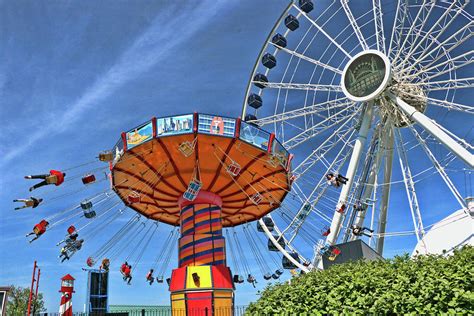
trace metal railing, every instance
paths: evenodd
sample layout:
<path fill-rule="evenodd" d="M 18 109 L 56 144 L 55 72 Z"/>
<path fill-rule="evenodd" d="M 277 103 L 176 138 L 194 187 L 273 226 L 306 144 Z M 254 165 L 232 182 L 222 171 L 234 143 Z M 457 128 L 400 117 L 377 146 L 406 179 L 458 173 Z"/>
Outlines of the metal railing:
<path fill-rule="evenodd" d="M 74 312 L 72 316 L 244 316 L 247 306 L 235 306 L 233 309 L 225 307 L 217 307 L 213 309 L 209 308 L 201 307 L 184 310 L 176 310 L 172 311 L 171 307 L 158 309 L 141 309 L 113 311 L 107 313 L 97 312 L 86 313 L 80 312 Z M 46 312 L 34 314 L 36 316 L 60 316 L 60 314 L 56 312 L 51 313 Z M 20 314 L 15 315 L 11 314 L 11 316 L 24 316 Z"/>

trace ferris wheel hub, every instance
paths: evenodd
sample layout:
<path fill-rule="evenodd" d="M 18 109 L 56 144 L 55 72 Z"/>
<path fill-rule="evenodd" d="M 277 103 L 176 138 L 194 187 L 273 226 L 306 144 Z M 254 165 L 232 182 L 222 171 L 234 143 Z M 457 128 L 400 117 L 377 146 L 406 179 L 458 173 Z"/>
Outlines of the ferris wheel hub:
<path fill-rule="evenodd" d="M 366 50 L 357 54 L 348 62 L 343 71 L 341 82 L 342 90 L 347 97 L 352 100 L 358 102 L 366 102 L 374 99 L 380 96 L 387 87 L 391 79 L 391 63 L 387 56 L 376 50 Z"/>

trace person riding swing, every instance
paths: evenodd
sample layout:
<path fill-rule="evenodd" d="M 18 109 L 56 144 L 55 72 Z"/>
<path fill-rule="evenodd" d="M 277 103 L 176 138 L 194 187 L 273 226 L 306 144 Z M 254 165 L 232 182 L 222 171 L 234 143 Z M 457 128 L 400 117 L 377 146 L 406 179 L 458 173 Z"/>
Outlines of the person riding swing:
<path fill-rule="evenodd" d="M 65 175 L 67 174 L 60 171 L 54 170 L 50 170 L 50 174 L 37 175 L 33 175 L 25 176 L 25 179 L 42 179 L 44 180 L 36 184 L 29 189 L 29 191 L 33 191 L 33 190 L 46 185 L 51 185 L 53 184 L 57 186 L 61 185 L 64 181 Z"/>
<path fill-rule="evenodd" d="M 38 198 L 38 199 L 34 197 L 30 197 L 29 199 L 16 199 L 12 201 L 15 202 L 23 202 L 24 204 L 23 206 L 17 207 L 16 206 L 15 210 L 18 210 L 30 207 L 32 208 L 36 208 L 43 200 L 42 198 Z"/>

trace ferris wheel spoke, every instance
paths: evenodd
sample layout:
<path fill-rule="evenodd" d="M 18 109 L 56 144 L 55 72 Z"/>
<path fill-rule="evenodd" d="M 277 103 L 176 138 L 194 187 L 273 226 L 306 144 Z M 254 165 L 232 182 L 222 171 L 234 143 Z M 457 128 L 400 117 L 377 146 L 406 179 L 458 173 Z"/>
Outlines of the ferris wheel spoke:
<path fill-rule="evenodd" d="M 383 23 L 383 17 L 381 5 L 380 0 L 374 0 L 372 1 L 373 5 L 373 9 L 375 28 L 376 39 L 377 45 L 377 49 L 385 54 L 386 52 L 385 43 L 385 39 Z"/>
<path fill-rule="evenodd" d="M 402 33 L 401 39 L 403 39 L 402 44 L 397 47 L 397 51 L 394 58 L 392 59 L 392 63 L 396 65 L 409 40 L 413 35 L 420 31 L 422 31 L 418 29 L 419 24 L 418 20 L 420 20 L 422 16 L 422 13 L 427 10 L 428 7 L 431 8 L 435 5 L 434 2 L 430 1 L 430 5 L 426 5 L 426 0 L 423 0 L 423 3 L 419 5 L 419 8 L 416 16 L 411 23 L 411 25 L 407 33 L 405 34 Z M 409 10 L 407 10 L 406 14 L 409 15 Z"/>
<path fill-rule="evenodd" d="M 319 24 L 308 16 L 305 12 L 300 9 L 297 5 L 293 4 L 293 7 L 297 10 L 298 10 L 300 14 L 306 18 L 312 25 L 328 39 L 348 58 L 351 59 L 352 57 L 339 43 L 334 40 L 332 36 L 327 33 Z"/>
<path fill-rule="evenodd" d="M 428 44 L 430 46 L 437 42 L 437 40 L 444 32 L 454 20 L 459 13 L 462 12 L 462 7 L 458 10 L 454 17 L 452 17 L 446 24 L 446 19 L 448 15 L 452 12 L 452 8 L 458 3 L 454 0 L 450 7 L 444 11 L 442 15 L 434 22 L 429 30 L 423 33 L 423 30 L 427 24 L 430 17 L 431 13 L 435 7 L 434 2 L 433 4 L 421 23 L 416 36 L 412 43 L 412 44 L 404 59 L 399 63 L 399 67 L 403 67 L 407 62 L 410 57 L 418 50 L 423 51 L 430 48 L 428 47 L 421 49 L 418 48 L 429 39 L 430 40 Z M 441 29 L 437 32 L 436 37 L 433 38 L 432 35 L 434 31 L 438 26 Z M 445 25 L 441 26 L 441 23 L 445 23 Z M 418 38 L 420 40 L 417 42 Z"/>
<path fill-rule="evenodd" d="M 402 0 L 398 0 L 398 4 L 396 10 L 391 36 L 388 53 L 389 57 L 396 53 L 397 49 L 393 48 L 393 44 L 397 42 L 397 47 L 401 42 L 402 36 L 402 32 L 405 24 L 405 20 L 407 16 L 408 5 L 406 1 Z"/>
<path fill-rule="evenodd" d="M 286 83 L 280 82 L 282 83 L 272 82 L 257 82 L 265 86 L 265 88 L 279 89 L 288 90 L 303 90 L 308 91 L 331 92 L 338 92 L 342 91 L 339 85 L 312 84 L 292 83 Z"/>
<path fill-rule="evenodd" d="M 427 91 L 435 91 L 442 90 L 457 89 L 470 88 L 474 87 L 474 76 L 469 78 L 462 78 L 450 79 L 438 81 L 425 82 L 411 83 L 411 85 L 419 86 L 423 86 Z"/>
<path fill-rule="evenodd" d="M 305 55 L 278 45 L 270 41 L 269 44 L 270 44 L 282 51 L 298 58 L 302 60 L 304 60 L 316 65 L 334 72 L 338 74 L 342 74 L 341 70 L 324 63 L 318 60 L 309 57 Z"/>
<path fill-rule="evenodd" d="M 435 74 L 429 77 L 430 79 L 461 68 L 468 65 L 472 64 L 474 60 L 473 56 L 474 54 L 474 50 L 470 51 L 455 57 L 450 58 L 443 62 L 432 66 L 431 67 L 432 63 L 423 66 L 423 69 L 414 73 L 403 76 L 405 80 L 415 77 L 423 73 L 427 73 L 431 71 L 436 71 Z M 450 67 L 445 70 L 442 70 L 447 64 Z M 402 72 L 407 73 L 403 69 Z"/>
<path fill-rule="evenodd" d="M 469 106 L 457 103 L 451 102 L 447 100 L 441 100 L 429 97 L 427 97 L 427 100 L 430 105 L 433 105 L 445 108 L 449 110 L 453 110 L 462 112 L 468 114 L 474 114 L 474 106 Z M 414 93 L 413 96 L 415 96 Z"/>
<path fill-rule="evenodd" d="M 357 21 L 353 15 L 351 10 L 350 9 L 348 4 L 349 0 L 342 0 L 340 1 L 346 15 L 349 20 L 350 24 L 353 29 L 355 34 L 358 39 L 359 43 L 363 50 L 368 50 L 369 48 L 362 33 Z"/>
<path fill-rule="evenodd" d="M 439 141 L 468 165 L 472 168 L 474 168 L 474 155 L 472 154 L 455 140 L 447 134 L 440 128 L 429 118 L 404 101 L 404 100 L 399 97 L 392 94 L 388 94 L 397 105 L 400 109 L 409 119 L 413 120 L 423 127 L 425 131 L 426 131 Z"/>
<path fill-rule="evenodd" d="M 315 104 L 304 107 L 301 107 L 297 109 L 284 112 L 261 118 L 251 121 L 260 126 L 264 126 L 266 125 L 298 118 L 304 116 L 312 115 L 342 107 L 345 107 L 354 103 L 345 97 L 340 98 Z M 347 102 L 338 102 L 344 100 Z"/>
<path fill-rule="evenodd" d="M 347 146 L 351 147 L 351 143 L 350 140 L 355 133 L 355 128 L 349 128 L 346 130 L 341 130 L 347 123 L 348 121 L 342 125 L 328 138 L 324 141 L 315 149 L 297 166 L 293 169 L 293 173 L 299 177 L 303 175 L 310 169 L 318 162 L 324 158 L 330 151 L 338 146 L 341 142 L 345 145 L 342 146 Z"/>
<path fill-rule="evenodd" d="M 412 133 L 418 141 L 420 143 L 421 147 L 430 160 L 432 162 L 438 173 L 442 178 L 456 199 L 459 204 L 462 208 L 468 208 L 462 196 L 457 189 L 447 174 L 443 167 L 433 154 L 427 145 L 426 140 L 422 138 L 420 134 L 413 126 L 409 125 L 409 127 Z"/>
<path fill-rule="evenodd" d="M 428 61 L 429 65 L 433 64 L 449 54 L 453 50 L 461 45 L 472 37 L 474 33 L 474 22 L 471 21 L 446 39 L 440 43 L 434 48 L 430 50 L 427 49 L 422 51 L 421 55 L 416 58 L 416 62 L 409 67 L 403 70 L 406 71 L 414 68 L 417 63 L 421 63 L 427 58 L 431 56 L 433 59 Z M 443 54 L 434 54 L 440 52 L 440 50 L 443 50 Z"/>
<path fill-rule="evenodd" d="M 424 53 L 430 49 L 434 44 L 438 43 L 439 38 L 449 29 L 449 27 L 463 11 L 465 7 L 469 2 L 467 1 L 461 6 L 455 9 L 455 15 L 450 17 L 448 15 L 453 12 L 453 6 L 457 5 L 457 1 L 453 1 L 453 2 L 449 8 L 445 10 L 445 11 L 441 17 L 436 20 L 438 21 L 433 24 L 430 30 L 426 32 L 418 44 L 413 46 L 409 52 L 407 56 L 402 63 L 402 67 L 407 61 L 409 56 L 416 52 L 422 43 L 426 43 L 427 46 L 422 49 L 418 50 Z M 433 38 L 434 30 L 438 27 L 439 31 L 438 30 Z M 445 23 L 442 26 L 441 23 Z M 414 65 L 417 61 L 412 64 Z"/>
<path fill-rule="evenodd" d="M 354 113 L 349 114 L 351 110 L 356 106 L 352 105 L 345 108 L 331 116 L 316 124 L 308 128 L 302 132 L 291 138 L 283 143 L 283 146 L 289 150 L 326 131 L 338 124 L 346 120 L 350 120 L 358 114 L 355 110 Z"/>
<path fill-rule="evenodd" d="M 395 129 L 395 138 L 399 160 L 400 168 L 402 172 L 405 188 L 408 199 L 410 209 L 416 236 L 418 242 L 424 237 L 425 233 L 424 229 L 419 205 L 411 170 L 408 163 L 408 159 L 406 151 L 401 134 L 399 129 Z"/>

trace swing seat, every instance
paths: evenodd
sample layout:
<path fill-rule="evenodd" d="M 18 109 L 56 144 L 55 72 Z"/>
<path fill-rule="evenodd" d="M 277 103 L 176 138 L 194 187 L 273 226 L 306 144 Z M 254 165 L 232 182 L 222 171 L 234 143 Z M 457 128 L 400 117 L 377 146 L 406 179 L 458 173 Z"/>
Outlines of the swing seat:
<path fill-rule="evenodd" d="M 92 267 L 95 263 L 94 259 L 92 257 L 88 257 L 86 261 L 87 266 Z"/>
<path fill-rule="evenodd" d="M 281 269 L 277 269 L 276 271 L 275 269 L 275 274 L 279 275 L 278 276 L 282 275 L 284 271 Z"/>
<path fill-rule="evenodd" d="M 241 167 L 238 163 L 234 162 L 232 162 L 227 168 L 226 172 L 230 174 L 230 175 L 235 177 L 236 176 L 241 172 Z"/>
<path fill-rule="evenodd" d="M 274 229 L 274 223 L 272 219 L 270 217 L 264 216 L 262 219 L 264 223 L 267 227 L 269 231 L 273 231 Z M 257 222 L 257 231 L 261 232 L 265 232 L 264 231 L 258 220 Z"/>
<path fill-rule="evenodd" d="M 72 234 L 76 233 L 76 229 L 75 226 L 72 225 L 68 227 L 67 232 L 69 235 L 74 235 Z"/>
<path fill-rule="evenodd" d="M 251 200 L 255 205 L 259 205 L 261 202 L 263 198 L 261 194 L 259 193 L 254 194 L 251 198 Z"/>
<path fill-rule="evenodd" d="M 187 191 L 189 191 L 196 194 L 199 192 L 202 186 L 202 182 L 196 179 L 193 179 L 189 184 Z"/>
<path fill-rule="evenodd" d="M 321 229 L 321 234 L 323 237 L 327 237 L 331 232 L 330 228 L 329 226 L 325 226 L 323 229 L 322 231 Z"/>
<path fill-rule="evenodd" d="M 271 276 L 272 278 L 276 280 L 277 279 L 279 279 L 279 275 L 278 275 L 275 273 L 274 272 Z"/>
<path fill-rule="evenodd" d="M 139 203 L 140 201 L 140 194 L 136 192 L 133 192 L 128 195 L 127 200 L 129 204 Z"/>
<path fill-rule="evenodd" d="M 272 275 L 268 273 L 263 276 L 265 280 L 270 280 L 272 277 Z"/>
<path fill-rule="evenodd" d="M 105 162 L 113 161 L 114 157 L 113 152 L 108 150 L 99 153 L 99 160 Z"/>
<path fill-rule="evenodd" d="M 192 155 L 194 151 L 194 148 L 193 143 L 189 142 L 190 141 L 186 141 L 182 143 L 181 143 L 178 148 L 181 153 L 186 157 L 188 157 Z"/>
<path fill-rule="evenodd" d="M 183 198 L 189 201 L 191 201 L 195 200 L 195 199 L 197 195 L 192 193 L 188 191 L 186 191 L 185 193 L 184 191 Z"/>
<path fill-rule="evenodd" d="M 256 280 L 256 278 L 252 275 L 248 275 L 247 280 L 248 283 L 254 283 Z"/>
<path fill-rule="evenodd" d="M 164 281 L 164 277 L 162 276 L 157 276 L 156 278 L 156 282 L 159 283 L 163 283 Z"/>
<path fill-rule="evenodd" d="M 88 210 L 84 210 L 84 214 L 85 218 L 89 218 L 87 219 L 93 218 L 97 215 L 96 214 L 95 210 L 91 209 L 86 209 Z"/>
<path fill-rule="evenodd" d="M 234 275 L 233 277 L 233 281 L 234 283 L 238 283 L 239 281 L 239 275 Z"/>
<path fill-rule="evenodd" d="M 82 178 L 83 185 L 84 184 L 86 185 L 92 183 L 96 181 L 95 175 L 93 174 L 88 174 L 83 177 Z"/>
<path fill-rule="evenodd" d="M 93 205 L 91 201 L 85 200 L 80 203 L 82 204 L 80 204 L 82 209 L 85 210 L 91 209 Z"/>

